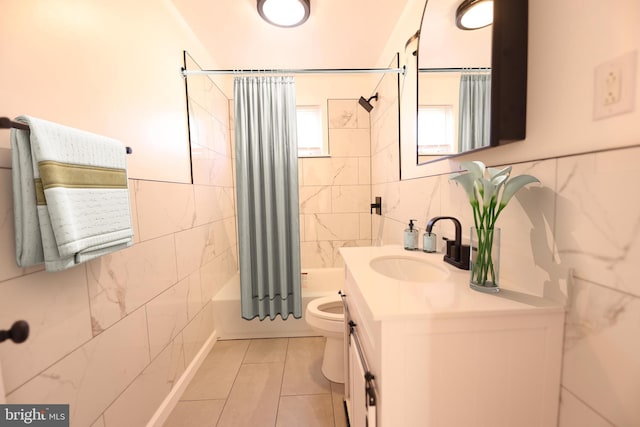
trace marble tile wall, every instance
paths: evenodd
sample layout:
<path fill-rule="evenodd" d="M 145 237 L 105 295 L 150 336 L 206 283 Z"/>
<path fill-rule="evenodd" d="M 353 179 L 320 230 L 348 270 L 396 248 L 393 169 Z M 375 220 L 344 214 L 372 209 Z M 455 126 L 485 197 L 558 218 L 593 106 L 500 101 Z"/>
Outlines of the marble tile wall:
<path fill-rule="evenodd" d="M 190 117 L 193 123 L 194 185 L 155 181 L 129 180 L 135 236 L 134 246 L 58 273 L 47 273 L 40 267 L 21 269 L 15 266 L 11 169 L 0 170 L 0 326 L 8 327 L 17 319 L 27 319 L 31 328 L 30 338 L 23 344 L 4 343 L 0 347 L 1 360 L 8 403 L 69 403 L 72 426 L 102 426 L 145 425 L 215 328 L 210 297 L 237 271 L 237 251 L 228 104 L 226 98 L 205 78 L 190 78 Z"/>
<path fill-rule="evenodd" d="M 632 147 L 513 165 L 513 174 L 529 173 L 539 178 L 543 184 L 529 186 L 517 193 L 499 219 L 501 230 L 501 276 L 504 286 L 565 301 L 567 305 L 559 422 L 559 427 L 590 426 L 640 426 L 640 408 L 637 404 L 640 393 L 640 341 L 637 336 L 640 325 L 640 289 L 634 267 L 640 257 L 640 202 L 633 188 L 640 179 L 640 148 Z M 463 190 L 448 180 L 448 176 L 435 176 L 398 182 L 397 142 L 384 144 L 389 132 L 384 125 L 394 117 L 381 117 L 372 120 L 372 194 L 383 196 L 383 217 L 373 216 L 373 244 L 402 244 L 403 233 L 409 218 L 417 218 L 419 227 L 423 229 L 428 219 L 437 215 L 451 215 L 460 219 L 465 227 L 464 235 L 468 238 L 468 225 L 472 223 L 471 210 Z M 453 237 L 453 225 L 443 224 L 436 227 L 437 235 Z M 567 280 L 571 272 L 574 280 Z"/>
<path fill-rule="evenodd" d="M 299 158 L 299 185 L 301 237 L 301 259 L 303 268 L 341 267 L 343 263 L 337 249 L 344 246 L 371 245 L 371 222 L 370 207 L 371 199 L 369 114 L 354 100 L 328 99 L 328 124 L 330 157 Z"/>

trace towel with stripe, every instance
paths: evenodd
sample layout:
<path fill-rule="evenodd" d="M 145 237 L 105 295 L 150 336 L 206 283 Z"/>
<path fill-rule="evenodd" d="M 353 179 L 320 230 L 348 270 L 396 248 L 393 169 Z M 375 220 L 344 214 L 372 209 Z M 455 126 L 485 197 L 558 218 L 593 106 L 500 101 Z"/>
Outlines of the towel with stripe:
<path fill-rule="evenodd" d="M 17 264 L 23 268 L 44 262 L 46 271 L 59 271 L 132 245 L 133 233 L 126 166 L 126 154 L 124 145 L 117 140 L 29 116 L 20 116 L 15 119 L 30 126 L 30 131 L 11 129 L 12 167 L 16 251 Z"/>

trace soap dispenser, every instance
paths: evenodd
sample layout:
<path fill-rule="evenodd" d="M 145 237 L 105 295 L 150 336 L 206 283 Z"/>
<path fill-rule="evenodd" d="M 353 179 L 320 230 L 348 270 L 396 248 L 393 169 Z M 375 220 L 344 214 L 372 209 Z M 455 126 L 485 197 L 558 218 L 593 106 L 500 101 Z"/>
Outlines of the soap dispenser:
<path fill-rule="evenodd" d="M 404 230 L 404 250 L 418 250 L 418 236 L 419 236 L 417 228 L 414 228 L 414 222 L 413 224 L 414 219 L 410 219 L 409 228 Z"/>
<path fill-rule="evenodd" d="M 426 231 L 423 235 L 423 251 L 429 253 L 435 253 L 436 251 L 436 234 L 429 231 Z"/>

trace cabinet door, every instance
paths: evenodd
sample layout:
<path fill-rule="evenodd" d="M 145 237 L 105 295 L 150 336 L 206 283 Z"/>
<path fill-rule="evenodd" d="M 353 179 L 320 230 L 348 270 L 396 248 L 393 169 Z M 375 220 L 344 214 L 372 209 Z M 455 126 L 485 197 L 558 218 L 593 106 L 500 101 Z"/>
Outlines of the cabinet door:
<path fill-rule="evenodd" d="M 365 378 L 365 371 L 360 358 L 359 352 L 356 346 L 353 336 L 350 336 L 349 366 L 350 378 L 349 384 L 351 404 L 352 413 L 349 414 L 350 427 L 366 427 L 367 404 L 365 388 L 366 387 Z"/>
<path fill-rule="evenodd" d="M 369 393 L 373 393 L 373 387 L 372 382 L 367 380 L 368 373 L 367 369 L 363 363 L 364 357 L 356 339 L 352 334 L 350 338 L 349 361 L 349 389 L 351 408 L 349 416 L 350 427 L 376 427 L 376 410 L 375 403 L 372 404 Z"/>

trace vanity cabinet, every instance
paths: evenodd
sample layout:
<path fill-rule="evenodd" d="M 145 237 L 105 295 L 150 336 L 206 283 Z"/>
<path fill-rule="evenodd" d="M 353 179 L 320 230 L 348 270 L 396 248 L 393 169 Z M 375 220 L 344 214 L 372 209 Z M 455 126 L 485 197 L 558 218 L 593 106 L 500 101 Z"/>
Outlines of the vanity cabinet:
<path fill-rule="evenodd" d="M 360 329 L 355 319 L 360 317 L 352 317 L 349 310 L 349 303 L 343 293 L 343 302 L 345 306 L 345 340 L 344 344 L 345 378 L 345 401 L 349 418 L 349 427 L 376 427 L 377 407 L 377 388 L 375 384 L 375 378 L 370 369 L 360 336 Z"/>
<path fill-rule="evenodd" d="M 468 272 L 458 272 L 452 268 L 446 279 L 436 283 L 420 283 L 390 279 L 371 270 L 370 260 L 378 256 L 427 257 L 431 254 L 418 253 L 408 254 L 399 247 L 376 248 L 342 248 L 341 253 L 345 261 L 345 323 L 346 332 L 352 329 L 355 333 L 345 333 L 345 359 L 348 363 L 345 387 L 345 399 L 352 426 L 364 426 L 362 410 L 369 410 L 365 416 L 376 421 L 378 427 L 412 426 L 457 427 L 479 426 L 504 427 L 547 427 L 557 425 L 564 312 L 563 307 L 550 301 L 506 290 L 496 295 L 481 294 L 468 288 Z M 358 365 L 355 350 L 359 346 L 367 369 L 374 378 L 368 385 L 374 388 L 375 408 L 367 407 L 367 381 Z M 442 263 L 441 255 L 429 259 Z"/>

